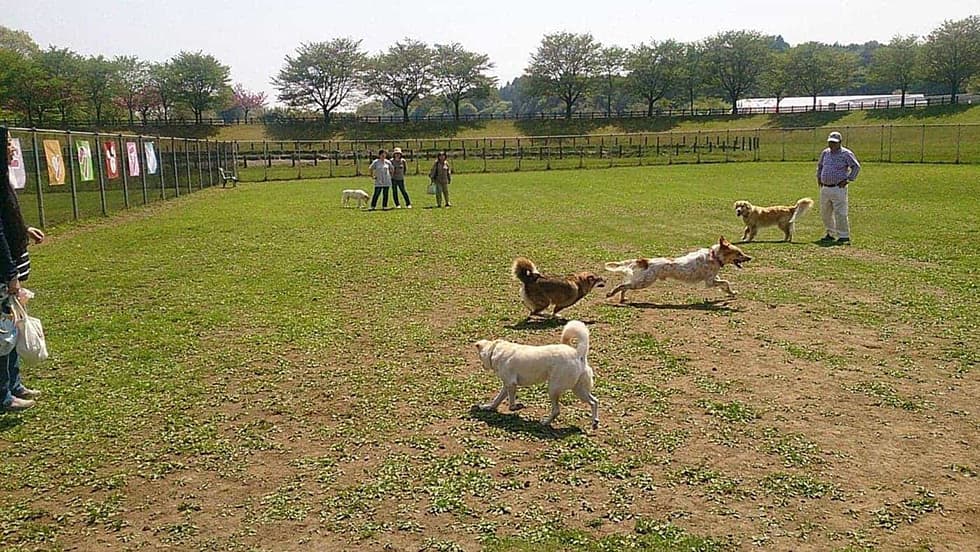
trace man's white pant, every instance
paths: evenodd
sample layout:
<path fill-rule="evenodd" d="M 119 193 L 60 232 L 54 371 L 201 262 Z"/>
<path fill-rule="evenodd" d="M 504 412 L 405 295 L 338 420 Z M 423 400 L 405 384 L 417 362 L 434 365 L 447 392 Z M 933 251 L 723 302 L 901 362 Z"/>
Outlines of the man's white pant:
<path fill-rule="evenodd" d="M 841 238 L 849 238 L 848 203 L 847 188 L 821 186 L 820 197 L 820 207 L 821 213 L 827 234 L 832 237 Z"/>

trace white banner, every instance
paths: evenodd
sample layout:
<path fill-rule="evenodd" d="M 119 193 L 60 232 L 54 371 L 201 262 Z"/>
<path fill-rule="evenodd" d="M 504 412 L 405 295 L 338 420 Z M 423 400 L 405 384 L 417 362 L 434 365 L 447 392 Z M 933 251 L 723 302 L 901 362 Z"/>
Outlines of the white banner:
<path fill-rule="evenodd" d="M 12 152 L 8 165 L 9 169 L 8 178 L 11 186 L 15 189 L 19 190 L 25 188 L 27 179 L 20 140 L 17 138 L 10 138 L 9 142 Z"/>
<path fill-rule="evenodd" d="M 150 175 L 156 174 L 158 169 L 158 163 L 153 142 L 145 142 L 144 144 L 146 167 L 146 173 Z"/>

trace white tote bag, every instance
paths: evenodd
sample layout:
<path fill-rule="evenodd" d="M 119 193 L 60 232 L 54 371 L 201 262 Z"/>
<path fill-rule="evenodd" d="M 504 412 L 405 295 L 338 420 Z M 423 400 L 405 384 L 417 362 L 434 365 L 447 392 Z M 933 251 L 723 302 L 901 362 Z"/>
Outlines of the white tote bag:
<path fill-rule="evenodd" d="M 48 358 L 48 352 L 41 322 L 38 318 L 29 316 L 26 310 L 16 297 L 10 297 L 10 304 L 15 320 L 15 324 L 18 331 L 16 350 L 24 365 L 37 365 Z"/>

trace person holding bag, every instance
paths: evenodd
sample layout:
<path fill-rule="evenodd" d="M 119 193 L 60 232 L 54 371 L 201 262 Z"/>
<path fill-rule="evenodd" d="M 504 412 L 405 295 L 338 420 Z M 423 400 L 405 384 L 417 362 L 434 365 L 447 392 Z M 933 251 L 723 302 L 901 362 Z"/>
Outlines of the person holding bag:
<path fill-rule="evenodd" d="M 27 249 L 30 240 L 40 243 L 45 237 L 41 230 L 26 225 L 20 211 L 18 200 L 9 180 L 8 165 L 13 154 L 6 128 L 0 127 L 0 146 L 6 153 L 6 162 L 0 164 L 0 275 L 4 283 L 0 289 L 0 316 L 4 330 L 10 327 L 8 323 L 14 316 L 11 304 L 21 292 L 20 283 L 28 279 L 30 272 L 30 261 Z M 25 387 L 20 378 L 20 359 L 14 346 L 4 355 L 0 356 L 0 404 L 4 411 L 17 411 L 31 408 L 35 403 L 34 399 L 40 396 L 40 392 Z M 0 343 L 0 350 L 6 349 L 3 339 Z"/>
<path fill-rule="evenodd" d="M 451 207 L 448 188 L 451 181 L 451 169 L 448 163 L 446 152 L 442 151 L 437 155 L 437 159 L 431 169 L 429 174 L 430 180 L 435 187 L 435 192 L 437 203 L 437 207 L 442 207 L 442 203 L 444 198 L 446 208 Z"/>

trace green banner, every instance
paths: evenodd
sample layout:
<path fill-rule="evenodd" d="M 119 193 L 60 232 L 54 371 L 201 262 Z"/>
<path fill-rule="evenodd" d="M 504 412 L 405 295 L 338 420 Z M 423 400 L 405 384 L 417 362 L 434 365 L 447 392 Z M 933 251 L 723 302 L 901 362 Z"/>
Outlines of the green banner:
<path fill-rule="evenodd" d="M 78 164 L 81 177 L 81 181 L 90 181 L 94 180 L 94 174 L 91 150 L 89 142 L 85 140 L 77 140 L 76 143 Z"/>

